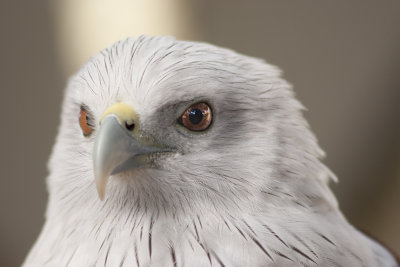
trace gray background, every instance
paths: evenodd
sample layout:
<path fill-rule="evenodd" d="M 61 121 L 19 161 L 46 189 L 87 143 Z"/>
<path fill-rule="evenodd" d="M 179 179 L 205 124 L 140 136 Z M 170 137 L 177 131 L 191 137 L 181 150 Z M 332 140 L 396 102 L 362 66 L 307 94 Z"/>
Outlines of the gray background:
<path fill-rule="evenodd" d="M 309 110 L 305 115 L 328 156 L 325 162 L 339 177 L 340 183 L 332 186 L 338 197 L 342 210 L 354 225 L 371 233 L 400 253 L 400 122 L 399 118 L 400 112 L 400 1 L 374 1 L 370 0 L 348 1 L 286 1 L 228 1 L 205 0 L 187 2 L 196 31 L 191 38 L 231 48 L 243 53 L 262 58 L 284 69 L 284 77 L 294 85 L 298 97 Z M 45 182 L 47 160 L 56 134 L 63 91 L 67 77 L 63 69 L 55 36 L 57 31 L 54 14 L 47 1 L 0 1 L 1 50 L 0 73 L 1 103 L 0 107 L 1 131 L 0 241 L 0 266 L 19 266 L 42 227 L 47 196 Z"/>

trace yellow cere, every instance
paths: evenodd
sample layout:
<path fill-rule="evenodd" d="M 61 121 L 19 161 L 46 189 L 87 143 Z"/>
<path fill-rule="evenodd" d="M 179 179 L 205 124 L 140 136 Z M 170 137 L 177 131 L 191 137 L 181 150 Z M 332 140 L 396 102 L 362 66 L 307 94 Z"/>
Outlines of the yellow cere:
<path fill-rule="evenodd" d="M 117 103 L 110 106 L 103 114 L 101 119 L 101 123 L 104 119 L 104 118 L 110 115 L 114 115 L 118 118 L 119 122 L 121 125 L 126 122 L 129 124 L 134 123 L 138 125 L 139 120 L 139 116 L 138 115 L 130 105 L 120 102 L 122 103 Z"/>

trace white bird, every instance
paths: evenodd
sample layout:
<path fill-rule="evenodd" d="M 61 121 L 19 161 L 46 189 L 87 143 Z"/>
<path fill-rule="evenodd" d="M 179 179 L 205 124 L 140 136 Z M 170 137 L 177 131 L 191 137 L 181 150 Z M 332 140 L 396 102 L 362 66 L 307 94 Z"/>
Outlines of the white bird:
<path fill-rule="evenodd" d="M 261 60 L 238 54 L 230 50 L 203 43 L 178 41 L 171 37 L 155 37 L 141 36 L 120 41 L 91 59 L 70 81 L 67 87 L 61 115 L 61 125 L 49 164 L 49 175 L 47 179 L 49 195 L 45 224 L 38 239 L 25 260 L 24 266 L 289 266 L 399 266 L 394 257 L 383 247 L 354 228 L 344 217 L 327 183 L 336 177 L 320 160 L 324 155 L 302 114 L 302 105 L 295 99 L 290 85 L 280 77 L 280 70 Z"/>

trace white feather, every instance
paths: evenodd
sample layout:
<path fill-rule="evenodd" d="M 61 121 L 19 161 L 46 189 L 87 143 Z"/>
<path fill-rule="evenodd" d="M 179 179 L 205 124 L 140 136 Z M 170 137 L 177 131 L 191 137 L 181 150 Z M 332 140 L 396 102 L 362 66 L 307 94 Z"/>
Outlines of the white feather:
<path fill-rule="evenodd" d="M 320 160 L 324 155 L 301 113 L 302 105 L 295 99 L 290 85 L 280 77 L 280 70 L 260 60 L 241 55 L 229 50 L 202 43 L 177 41 L 170 37 L 154 37 L 142 36 L 121 41 L 92 58 L 69 82 L 64 100 L 59 132 L 49 165 L 50 174 L 47 179 L 49 195 L 45 227 L 25 261 L 25 266 L 398 266 L 393 257 L 378 244 L 370 240 L 350 225 L 340 212 L 335 198 L 328 186 L 330 180 L 336 181 L 336 177 Z M 180 152 L 170 156 L 157 159 L 159 168 L 136 169 L 111 177 L 107 190 L 106 198 L 103 202 L 98 199 L 93 177 L 92 154 L 95 133 L 89 137 L 82 136 L 78 121 L 80 105 L 84 104 L 92 111 L 95 127 L 107 106 L 121 101 L 131 105 L 139 115 L 141 128 L 151 136 L 177 146 Z M 190 104 L 198 100 L 207 101 L 213 108 L 213 124 L 207 132 L 193 135 L 173 124 L 182 112 L 180 103 Z"/>

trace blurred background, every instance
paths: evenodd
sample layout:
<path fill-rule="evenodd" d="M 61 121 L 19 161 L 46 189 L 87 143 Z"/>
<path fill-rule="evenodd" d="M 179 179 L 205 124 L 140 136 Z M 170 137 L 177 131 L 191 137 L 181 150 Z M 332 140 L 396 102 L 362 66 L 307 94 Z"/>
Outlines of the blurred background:
<path fill-rule="evenodd" d="M 204 41 L 227 47 L 252 56 L 263 58 L 284 70 L 284 77 L 293 84 L 298 97 L 308 109 L 305 114 L 328 156 L 324 162 L 339 176 L 340 182 L 332 185 L 344 213 L 353 224 L 381 240 L 400 254 L 400 48 L 400 0 L 314 1 L 310 0 L 248 1 L 214 0 L 79 0 L 39 1 L 20 0 L 0 2 L 1 55 L 0 68 L 1 169 L 0 204 L 0 266 L 19 266 L 38 235 L 43 223 L 47 197 L 45 178 L 47 174 L 46 165 L 56 134 L 63 92 L 68 77 L 94 54 L 120 39 L 141 34 L 173 35 L 180 39 Z"/>

